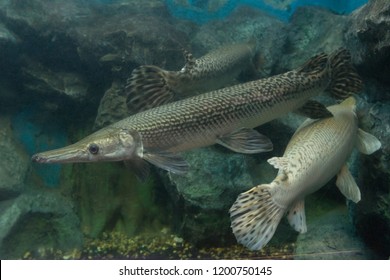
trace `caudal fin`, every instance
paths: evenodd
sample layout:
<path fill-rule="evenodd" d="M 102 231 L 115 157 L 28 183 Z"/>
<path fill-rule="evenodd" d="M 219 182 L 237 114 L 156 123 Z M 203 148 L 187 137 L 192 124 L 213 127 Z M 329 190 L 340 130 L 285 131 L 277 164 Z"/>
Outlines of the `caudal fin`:
<path fill-rule="evenodd" d="M 169 102 L 174 98 L 174 93 L 169 84 L 169 80 L 171 75 L 171 72 L 164 70 L 156 66 L 150 65 L 143 65 L 133 70 L 131 77 L 128 80 L 125 88 L 127 96 L 127 105 L 131 113 L 135 113 L 159 106 Z"/>
<path fill-rule="evenodd" d="M 259 185 L 246 192 L 240 194 L 230 210 L 231 226 L 238 243 L 242 244 L 252 250 L 259 250 L 265 246 L 272 238 L 279 223 L 285 212 L 285 209 L 277 205 L 273 202 L 270 185 Z"/>
<path fill-rule="evenodd" d="M 350 52 L 345 49 L 341 48 L 330 55 L 329 59 L 331 75 L 331 81 L 329 86 L 327 90 L 331 92 L 336 98 L 344 99 L 350 96 L 359 92 L 363 89 L 363 84 L 361 79 L 352 64 Z"/>

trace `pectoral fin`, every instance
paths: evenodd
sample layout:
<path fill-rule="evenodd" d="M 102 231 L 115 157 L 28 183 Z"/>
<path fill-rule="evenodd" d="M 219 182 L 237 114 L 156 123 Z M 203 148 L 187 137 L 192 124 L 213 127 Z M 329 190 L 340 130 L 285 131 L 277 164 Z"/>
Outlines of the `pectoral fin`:
<path fill-rule="evenodd" d="M 143 155 L 143 159 L 158 167 L 178 175 L 183 175 L 188 172 L 189 166 L 187 162 L 180 155 L 173 153 L 165 151 L 147 151 L 145 150 Z"/>
<path fill-rule="evenodd" d="M 300 233 L 304 233 L 307 231 L 306 218 L 305 213 L 304 200 L 302 199 L 293 204 L 289 211 L 287 213 L 287 218 L 289 223 L 294 229 L 295 230 Z"/>
<path fill-rule="evenodd" d="M 250 154 L 264 152 L 268 151 L 272 151 L 273 147 L 271 140 L 267 137 L 252 129 L 248 128 L 242 128 L 231 133 L 218 138 L 216 142 L 221 145 L 226 147 L 231 150 L 239 153 L 243 153 Z"/>
<path fill-rule="evenodd" d="M 367 155 L 371 154 L 376 151 L 380 149 L 381 145 L 381 142 L 374 136 L 373 135 L 366 132 L 361 129 L 358 129 L 358 134 L 357 147 L 360 152 Z"/>
<path fill-rule="evenodd" d="M 134 172 L 138 180 L 142 182 L 145 182 L 149 176 L 150 172 L 150 167 L 148 163 L 142 159 L 140 158 L 134 158 L 136 159 L 129 160 L 124 162 L 126 167 L 133 172 Z"/>
<path fill-rule="evenodd" d="M 349 199 L 356 203 L 360 201 L 361 197 L 360 191 L 357 185 L 346 164 L 344 164 L 344 165 L 339 172 L 337 177 L 336 184 L 339 189 L 344 196 Z"/>
<path fill-rule="evenodd" d="M 333 115 L 323 104 L 314 100 L 308 100 L 302 107 L 297 110 L 298 113 L 312 119 L 319 119 L 326 118 L 334 116 Z"/>

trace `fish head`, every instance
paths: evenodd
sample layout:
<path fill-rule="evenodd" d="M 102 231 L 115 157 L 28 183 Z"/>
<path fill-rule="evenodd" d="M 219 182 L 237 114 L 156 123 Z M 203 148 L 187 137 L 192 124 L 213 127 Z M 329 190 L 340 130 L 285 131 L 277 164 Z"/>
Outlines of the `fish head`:
<path fill-rule="evenodd" d="M 135 131 L 112 127 L 110 128 L 104 128 L 94 133 L 75 143 L 65 147 L 57 149 L 36 154 L 32 156 L 32 161 L 40 163 L 68 163 L 87 162 L 110 161 L 115 161 L 128 160 L 138 156 L 142 156 L 142 143 L 140 135 Z"/>

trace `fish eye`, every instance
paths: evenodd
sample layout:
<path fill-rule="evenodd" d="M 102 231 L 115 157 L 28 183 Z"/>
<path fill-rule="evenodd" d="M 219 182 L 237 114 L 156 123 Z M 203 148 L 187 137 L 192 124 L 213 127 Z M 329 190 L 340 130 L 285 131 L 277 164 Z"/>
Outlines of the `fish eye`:
<path fill-rule="evenodd" d="M 99 152 L 99 146 L 97 144 L 93 143 L 89 145 L 88 149 L 90 153 L 95 155 L 96 154 Z"/>

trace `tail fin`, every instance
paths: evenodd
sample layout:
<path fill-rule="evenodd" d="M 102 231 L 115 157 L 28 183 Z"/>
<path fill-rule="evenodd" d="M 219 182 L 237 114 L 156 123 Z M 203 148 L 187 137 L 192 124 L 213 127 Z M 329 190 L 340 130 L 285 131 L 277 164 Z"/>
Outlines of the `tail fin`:
<path fill-rule="evenodd" d="M 145 65 L 134 69 L 131 76 L 128 80 L 125 88 L 127 96 L 127 105 L 131 113 L 135 113 L 159 106 L 170 102 L 174 97 L 174 92 L 169 84 L 170 75 L 171 72 L 164 70 L 156 66 L 150 65 Z"/>
<path fill-rule="evenodd" d="M 259 185 L 246 192 L 240 194 L 230 210 L 231 226 L 234 234 L 238 242 L 252 250 L 259 250 L 265 246 L 272 238 L 279 223 L 284 214 L 286 209 L 280 207 L 273 202 L 272 197 L 270 185 Z"/>
<path fill-rule="evenodd" d="M 331 81 L 329 86 L 327 90 L 331 92 L 336 98 L 344 99 L 352 95 L 352 94 L 360 92 L 363 88 L 363 84 L 361 79 L 352 64 L 350 52 L 345 49 L 341 48 L 330 55 L 329 59 L 331 75 Z"/>

